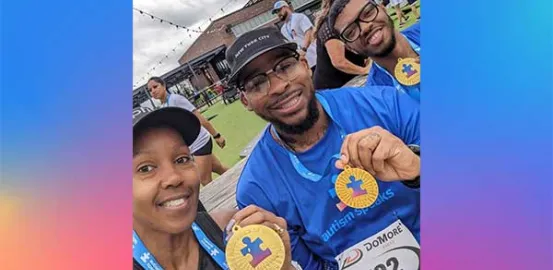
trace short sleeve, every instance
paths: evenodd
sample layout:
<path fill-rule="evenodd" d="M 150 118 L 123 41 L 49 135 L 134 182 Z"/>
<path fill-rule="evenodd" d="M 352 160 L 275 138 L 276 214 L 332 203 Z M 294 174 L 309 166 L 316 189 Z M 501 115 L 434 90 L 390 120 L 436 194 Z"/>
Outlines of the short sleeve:
<path fill-rule="evenodd" d="M 174 106 L 180 107 L 187 110 L 191 112 L 193 112 L 197 109 L 196 108 L 189 100 L 182 96 L 177 94 L 172 94 L 171 97 L 172 100 L 173 98 L 172 104 L 173 102 Z"/>

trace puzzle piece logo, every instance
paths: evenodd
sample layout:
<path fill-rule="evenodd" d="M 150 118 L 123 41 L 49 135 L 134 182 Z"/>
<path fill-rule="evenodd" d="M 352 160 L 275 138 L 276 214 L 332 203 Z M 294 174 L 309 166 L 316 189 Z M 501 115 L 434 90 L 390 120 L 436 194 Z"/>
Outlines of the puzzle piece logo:
<path fill-rule="evenodd" d="M 242 249 L 241 250 L 241 254 L 244 256 L 248 255 L 248 254 L 252 256 L 252 260 L 249 264 L 253 267 L 255 267 L 261 263 L 261 262 L 272 254 L 270 249 L 268 249 L 262 250 L 260 246 L 263 242 L 260 238 L 256 238 L 255 241 L 252 242 L 250 237 L 243 237 L 242 242 L 247 246 Z"/>
<path fill-rule="evenodd" d="M 416 70 L 412 68 L 414 67 L 410 64 L 403 64 L 403 67 L 402 72 L 405 73 L 407 78 L 409 78 L 414 75 L 419 71 Z"/>
<path fill-rule="evenodd" d="M 367 194 L 367 191 L 361 187 L 361 186 L 363 182 L 361 180 L 357 180 L 353 175 L 349 177 L 349 183 L 345 186 L 352 189 L 353 191 L 352 198 L 354 198 Z M 340 212 L 347 208 L 347 206 L 344 202 L 341 201 L 335 205 Z M 332 198 L 336 198 L 337 196 L 336 192 L 334 188 L 333 188 L 329 190 L 329 193 Z M 334 184 L 336 181 L 336 179 L 333 179 Z"/>
<path fill-rule="evenodd" d="M 357 180 L 354 176 L 350 176 L 350 182 L 346 185 L 347 187 L 352 189 L 353 191 L 352 197 L 355 198 L 359 196 L 367 194 L 367 191 L 362 188 L 361 186 L 363 183 L 363 181 L 361 180 Z"/>

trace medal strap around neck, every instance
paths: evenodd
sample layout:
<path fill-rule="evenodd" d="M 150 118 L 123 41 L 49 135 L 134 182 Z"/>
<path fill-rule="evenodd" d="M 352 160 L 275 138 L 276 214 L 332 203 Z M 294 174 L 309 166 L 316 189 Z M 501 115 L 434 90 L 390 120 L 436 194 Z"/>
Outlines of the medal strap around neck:
<path fill-rule="evenodd" d="M 396 79 L 395 77 L 391 75 L 388 71 L 379 65 L 375 62 L 375 66 L 386 74 L 392 79 L 394 86 L 397 90 L 407 92 L 405 88 L 406 86 L 401 85 Z M 417 45 L 404 35 L 405 38 L 409 43 L 411 47 L 416 53 L 420 55 L 420 46 Z M 410 96 L 411 95 L 415 95 L 417 100 L 420 100 L 420 94 L 418 94 L 418 88 L 420 87 L 416 86 L 412 87 L 406 87 L 409 88 L 416 88 L 417 91 L 409 91 Z M 417 93 L 413 93 L 416 92 L 417 92 Z"/>
<path fill-rule="evenodd" d="M 169 102 L 171 94 L 169 93 L 168 92 L 166 99 L 162 105 L 162 107 L 167 107 L 169 106 Z"/>
<path fill-rule="evenodd" d="M 315 173 L 306 168 L 294 152 L 289 149 L 281 138 L 273 125 L 271 125 L 271 129 L 276 137 L 284 147 L 287 150 L 289 158 L 293 166 L 297 172 L 299 174 L 303 177 L 314 182 L 319 181 L 326 172 L 328 168 L 324 171 L 322 175 Z M 315 94 L 323 108 L 329 116 L 330 120 L 338 127 L 342 141 L 346 135 L 344 129 L 340 125 L 333 117 L 333 115 L 329 105 L 327 101 L 323 96 L 319 94 Z M 341 155 L 339 153 L 334 155 L 330 158 L 329 163 L 335 159 L 340 159 Z"/>
<path fill-rule="evenodd" d="M 133 257 L 144 269 L 149 270 L 164 270 L 161 266 L 153 256 L 147 249 L 135 231 L 133 229 Z"/>
<path fill-rule="evenodd" d="M 213 259 L 222 269 L 227 270 L 229 269 L 226 263 L 225 256 L 224 252 L 211 241 L 205 234 L 198 225 L 194 222 L 192 225 L 192 229 L 194 233 L 196 238 L 202 247 Z M 139 237 L 133 229 L 133 257 L 144 269 L 149 270 L 164 270 L 161 266 L 147 249 Z"/>

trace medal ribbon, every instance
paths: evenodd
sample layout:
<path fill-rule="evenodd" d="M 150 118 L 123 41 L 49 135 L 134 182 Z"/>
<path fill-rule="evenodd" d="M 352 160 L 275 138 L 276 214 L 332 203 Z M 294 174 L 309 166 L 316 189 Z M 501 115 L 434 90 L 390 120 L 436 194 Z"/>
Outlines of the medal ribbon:
<path fill-rule="evenodd" d="M 169 92 L 165 101 L 161 106 L 163 109 L 163 107 L 167 107 L 169 106 L 169 102 L 171 94 Z"/>
<path fill-rule="evenodd" d="M 411 97 L 420 102 L 420 83 L 416 86 L 405 86 L 401 84 L 385 69 L 380 66 L 376 63 L 374 63 L 376 67 L 382 71 L 386 74 L 392 79 L 394 87 L 399 91 L 405 92 L 409 94 Z M 420 46 L 419 46 L 414 43 L 408 38 L 404 36 L 407 40 L 409 43 L 411 47 L 416 53 L 420 55 Z"/>
<path fill-rule="evenodd" d="M 224 252 L 211 241 L 205 234 L 198 225 L 194 222 L 192 225 L 192 229 L 194 233 L 196 238 L 202 247 L 214 260 L 222 269 L 227 270 L 229 269 L 228 265 L 226 264 Z M 147 249 L 139 237 L 133 229 L 133 257 L 144 269 L 149 270 L 164 270 L 161 266 Z"/>
<path fill-rule="evenodd" d="M 285 148 L 287 150 L 289 158 L 294 167 L 298 174 L 305 178 L 314 182 L 319 181 L 322 177 L 327 172 L 328 168 L 323 172 L 323 175 L 320 175 L 311 171 L 304 166 L 295 153 Z M 329 116 L 330 118 L 336 125 L 339 129 L 340 134 L 342 141 L 346 135 L 344 130 L 339 124 L 333 117 L 332 112 L 328 103 L 326 99 L 321 95 L 315 94 L 317 98 L 321 104 L 323 108 Z M 276 131 L 276 129 L 271 124 L 271 128 L 276 137 L 285 145 L 284 143 Z M 330 158 L 329 163 L 334 159 L 340 159 L 341 155 L 339 153 L 334 155 Z"/>

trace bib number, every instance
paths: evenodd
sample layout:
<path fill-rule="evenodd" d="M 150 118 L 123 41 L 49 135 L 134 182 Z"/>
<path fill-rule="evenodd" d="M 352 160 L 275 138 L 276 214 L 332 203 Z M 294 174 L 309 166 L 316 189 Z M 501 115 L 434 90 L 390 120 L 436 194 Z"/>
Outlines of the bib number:
<path fill-rule="evenodd" d="M 340 270 L 420 270 L 420 246 L 410 231 L 398 220 L 380 232 L 354 245 L 336 257 Z"/>
<path fill-rule="evenodd" d="M 399 270 L 399 262 L 397 258 L 393 257 L 392 257 L 386 261 L 386 265 L 382 264 L 377 265 L 374 269 L 375 270 Z"/>

